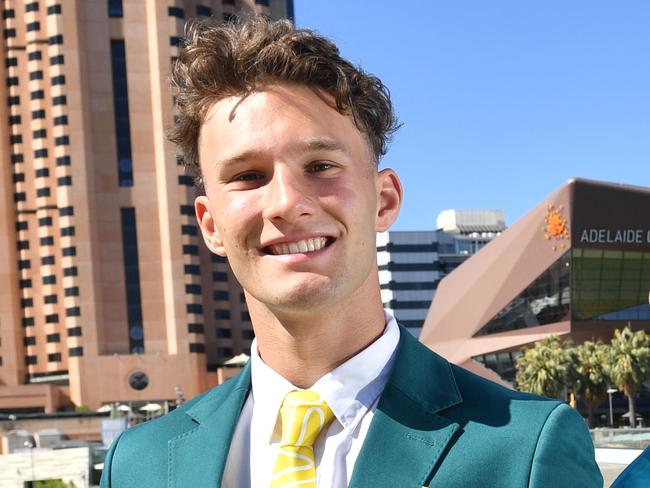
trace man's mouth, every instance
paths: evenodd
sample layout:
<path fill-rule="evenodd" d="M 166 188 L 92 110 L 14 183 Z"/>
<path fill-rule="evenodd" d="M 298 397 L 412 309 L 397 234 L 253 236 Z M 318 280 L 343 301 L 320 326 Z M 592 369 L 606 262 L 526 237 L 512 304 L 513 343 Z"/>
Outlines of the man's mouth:
<path fill-rule="evenodd" d="M 279 255 L 302 254 L 314 252 L 321 250 L 333 242 L 335 239 L 328 237 L 315 237 L 292 242 L 280 243 L 268 246 L 264 248 L 264 251 L 272 255 Z"/>

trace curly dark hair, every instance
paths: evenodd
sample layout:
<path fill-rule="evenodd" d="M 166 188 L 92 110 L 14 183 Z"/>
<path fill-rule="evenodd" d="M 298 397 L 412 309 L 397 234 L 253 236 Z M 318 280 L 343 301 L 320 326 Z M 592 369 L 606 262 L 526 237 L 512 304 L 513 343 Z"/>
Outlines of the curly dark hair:
<path fill-rule="evenodd" d="M 185 35 L 185 45 L 172 71 L 171 81 L 175 92 L 179 116 L 175 125 L 168 132 L 169 140 L 178 145 L 183 155 L 187 169 L 194 175 L 197 186 L 203 187 L 198 155 L 198 142 L 202 125 L 209 110 L 215 103 L 227 97 L 248 94 L 269 84 L 286 82 L 305 85 L 324 92 L 334 97 L 336 111 L 352 117 L 357 127 L 366 137 L 376 164 L 386 152 L 391 135 L 397 130 L 399 124 L 391 103 L 389 91 L 377 77 L 370 75 L 341 57 L 338 48 L 329 40 L 311 30 L 295 28 L 289 20 L 272 21 L 262 16 L 250 16 L 222 25 L 210 20 L 195 21 L 188 24 Z"/>

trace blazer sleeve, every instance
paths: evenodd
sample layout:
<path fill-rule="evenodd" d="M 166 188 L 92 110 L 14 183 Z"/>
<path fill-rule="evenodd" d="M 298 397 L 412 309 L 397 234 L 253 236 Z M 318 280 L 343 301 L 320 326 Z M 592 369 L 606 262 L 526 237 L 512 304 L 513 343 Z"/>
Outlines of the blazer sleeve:
<path fill-rule="evenodd" d="M 529 484 L 529 488 L 554 488 L 561 487 L 584 488 L 603 488 L 603 479 L 595 459 L 594 447 L 588 430 L 581 416 L 566 404 L 561 403 L 551 412 L 546 421 L 539 436 L 532 463 Z"/>
<path fill-rule="evenodd" d="M 122 433 L 115 439 L 108 450 L 104 460 L 102 474 L 100 482 L 100 488 L 111 488 L 111 472 L 114 452 L 123 434 Z"/>

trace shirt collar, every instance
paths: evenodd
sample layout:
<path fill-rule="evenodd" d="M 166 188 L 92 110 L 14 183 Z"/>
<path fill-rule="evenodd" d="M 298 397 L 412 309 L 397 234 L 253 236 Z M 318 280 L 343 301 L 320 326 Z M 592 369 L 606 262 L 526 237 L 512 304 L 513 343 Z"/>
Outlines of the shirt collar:
<path fill-rule="evenodd" d="M 327 403 L 340 423 L 347 429 L 354 429 L 359 422 L 380 396 L 388 380 L 392 367 L 400 333 L 396 320 L 390 313 L 384 310 L 386 325 L 383 334 L 370 345 L 332 371 L 320 378 L 310 389 L 317 392 Z M 251 347 L 251 376 L 254 405 L 262 405 L 262 408 L 255 409 L 254 414 L 266 428 L 270 439 L 276 424 L 280 407 L 286 394 L 294 390 L 299 389 L 264 363 L 259 355 L 255 339 Z"/>

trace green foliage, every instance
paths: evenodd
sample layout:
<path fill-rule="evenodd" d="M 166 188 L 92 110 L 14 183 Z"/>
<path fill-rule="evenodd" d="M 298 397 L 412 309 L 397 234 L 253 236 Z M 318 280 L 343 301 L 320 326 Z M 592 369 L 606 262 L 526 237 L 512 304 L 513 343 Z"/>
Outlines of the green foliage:
<path fill-rule="evenodd" d="M 75 406 L 75 412 L 80 413 L 90 412 L 91 411 L 89 407 L 86 405 L 83 404 Z"/>
<path fill-rule="evenodd" d="M 560 337 L 552 335 L 540 341 L 536 342 L 533 348 L 524 349 L 523 354 L 516 360 L 516 380 L 520 389 L 540 395 L 557 398 L 573 374 L 574 354 L 570 341 L 564 341 Z"/>
<path fill-rule="evenodd" d="M 576 391 L 590 407 L 595 408 L 604 400 L 607 394 L 607 389 L 608 379 L 605 366 L 606 358 L 609 348 L 599 341 L 595 342 L 587 341 L 575 348 L 574 385 Z"/>
<path fill-rule="evenodd" d="M 50 479 L 48 480 L 36 480 L 34 483 L 35 488 L 76 488 L 76 485 L 72 482 L 66 483 L 59 479 Z"/>

